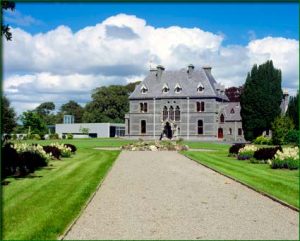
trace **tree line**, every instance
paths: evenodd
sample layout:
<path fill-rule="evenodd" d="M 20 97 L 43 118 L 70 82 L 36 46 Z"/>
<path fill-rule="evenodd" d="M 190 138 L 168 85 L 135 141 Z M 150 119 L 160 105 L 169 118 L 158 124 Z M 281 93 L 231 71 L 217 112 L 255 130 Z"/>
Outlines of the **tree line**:
<path fill-rule="evenodd" d="M 6 134 L 15 133 L 28 133 L 29 129 L 31 133 L 43 135 L 49 132 L 47 126 L 63 123 L 63 115 L 74 115 L 74 123 L 89 123 L 104 122 L 123 123 L 125 114 L 129 111 L 129 102 L 128 98 L 130 94 L 140 82 L 136 82 L 134 83 L 130 83 L 124 86 L 120 85 L 103 86 L 93 90 L 91 95 L 92 100 L 83 107 L 75 101 L 71 100 L 61 106 L 57 112 L 55 112 L 56 108 L 55 104 L 52 102 L 46 102 L 42 103 L 34 109 L 25 111 L 19 116 L 17 117 L 15 110 L 11 107 L 9 99 L 5 96 L 2 96 L 2 119 L 1 132 Z M 22 123 L 22 125 L 17 124 L 19 119 Z"/>

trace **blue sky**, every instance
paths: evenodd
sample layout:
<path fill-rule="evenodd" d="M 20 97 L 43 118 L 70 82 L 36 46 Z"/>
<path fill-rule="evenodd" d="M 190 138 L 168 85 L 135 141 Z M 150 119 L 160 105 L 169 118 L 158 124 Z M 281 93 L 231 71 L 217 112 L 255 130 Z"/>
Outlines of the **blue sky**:
<path fill-rule="evenodd" d="M 227 3 L 223 4 L 215 3 L 188 3 L 184 4 L 180 3 L 167 4 L 159 3 L 142 3 L 138 4 L 128 3 L 121 4 L 99 3 L 77 3 L 73 4 L 63 3 L 44 3 L 40 4 L 32 3 L 17 3 L 17 10 L 25 15 L 29 15 L 41 22 L 37 24 L 22 27 L 30 33 L 46 32 L 60 25 L 68 25 L 73 31 L 77 31 L 84 27 L 94 25 L 113 15 L 120 13 L 124 13 L 137 16 L 146 20 L 148 24 L 157 27 L 167 27 L 176 25 L 189 28 L 198 27 L 206 31 L 225 34 L 224 44 L 244 44 L 254 35 L 258 38 L 266 36 L 271 36 L 275 37 L 280 36 L 288 38 L 299 39 L 299 11 L 298 4 L 294 3 L 285 4 L 281 3 L 264 4 L 260 3 Z M 13 27 L 19 24 L 12 24 Z"/>
<path fill-rule="evenodd" d="M 198 68 L 204 65 L 211 65 L 215 79 L 226 87 L 243 85 L 248 72 L 254 64 L 261 64 L 268 60 L 273 60 L 275 67 L 282 70 L 282 87 L 292 95 L 297 92 L 299 84 L 299 4 L 288 4 L 210 3 L 142 3 L 138 4 L 122 3 L 78 3 L 74 4 L 60 3 L 17 3 L 15 12 L 5 12 L 4 19 L 12 28 L 13 41 L 3 41 L 4 63 L 4 91 L 19 114 L 24 110 L 33 109 L 42 102 L 53 101 L 57 108 L 72 99 L 84 106 L 91 98 L 91 90 L 100 86 L 112 84 L 122 84 L 142 80 L 147 75 L 150 65 L 163 64 L 167 69 L 181 69 L 192 63 Z"/>

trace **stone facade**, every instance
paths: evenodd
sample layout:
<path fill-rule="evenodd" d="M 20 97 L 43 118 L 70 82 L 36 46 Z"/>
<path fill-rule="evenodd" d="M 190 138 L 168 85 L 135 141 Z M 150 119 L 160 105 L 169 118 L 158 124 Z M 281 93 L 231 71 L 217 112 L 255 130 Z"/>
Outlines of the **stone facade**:
<path fill-rule="evenodd" d="M 241 129 L 241 119 L 239 113 L 239 103 L 235 103 L 236 108 L 235 113 L 230 115 L 232 105 L 225 94 L 225 88 L 216 82 L 211 73 L 211 67 L 205 67 L 197 69 L 192 65 L 189 65 L 187 69 L 183 69 L 178 71 L 165 71 L 164 66 L 159 66 L 155 69 L 151 69 L 149 74 L 136 88 L 129 98 L 130 102 L 130 111 L 125 117 L 125 135 L 130 138 L 157 139 L 163 138 L 176 139 L 182 138 L 188 140 L 215 140 L 244 141 L 243 135 Z"/>

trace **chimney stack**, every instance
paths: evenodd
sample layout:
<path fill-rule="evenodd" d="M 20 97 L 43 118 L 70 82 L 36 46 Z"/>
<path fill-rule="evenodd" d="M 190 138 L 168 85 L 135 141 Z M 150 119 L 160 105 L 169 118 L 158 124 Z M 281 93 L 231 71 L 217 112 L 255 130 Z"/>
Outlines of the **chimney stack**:
<path fill-rule="evenodd" d="M 210 74 L 211 74 L 211 71 L 212 67 L 210 66 L 203 66 L 203 69 Z"/>
<path fill-rule="evenodd" d="M 157 76 L 157 80 L 161 80 L 162 74 L 165 69 L 162 65 L 158 65 L 157 67 L 157 71 L 156 76 Z"/>
<path fill-rule="evenodd" d="M 188 67 L 187 74 L 188 72 L 188 76 L 190 79 L 192 72 L 193 72 L 195 67 L 194 66 L 193 64 L 189 64 Z"/>

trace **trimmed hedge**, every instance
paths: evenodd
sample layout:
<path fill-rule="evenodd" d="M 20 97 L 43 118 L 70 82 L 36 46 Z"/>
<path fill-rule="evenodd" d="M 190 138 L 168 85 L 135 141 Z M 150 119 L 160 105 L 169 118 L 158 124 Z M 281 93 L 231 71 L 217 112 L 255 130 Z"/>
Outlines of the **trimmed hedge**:
<path fill-rule="evenodd" d="M 72 144 L 65 144 L 63 145 L 70 148 L 72 153 L 75 153 L 77 150 L 76 146 Z"/>
<path fill-rule="evenodd" d="M 273 159 L 275 155 L 278 150 L 282 151 L 282 150 L 281 146 L 277 146 L 279 147 L 262 148 L 261 148 L 254 152 L 254 153 L 253 157 L 258 160 L 269 160 Z"/>
<path fill-rule="evenodd" d="M 238 154 L 239 150 L 244 147 L 245 147 L 245 144 L 233 144 L 229 149 L 229 153 L 232 154 Z"/>
<path fill-rule="evenodd" d="M 43 146 L 43 150 L 47 153 L 51 153 L 53 157 L 59 160 L 60 160 L 61 154 L 61 153 L 60 149 L 54 146 Z"/>

